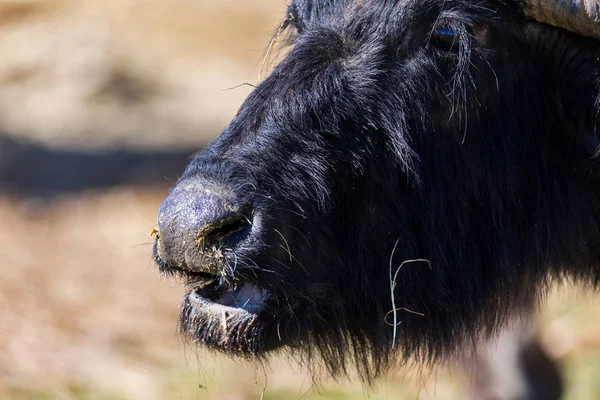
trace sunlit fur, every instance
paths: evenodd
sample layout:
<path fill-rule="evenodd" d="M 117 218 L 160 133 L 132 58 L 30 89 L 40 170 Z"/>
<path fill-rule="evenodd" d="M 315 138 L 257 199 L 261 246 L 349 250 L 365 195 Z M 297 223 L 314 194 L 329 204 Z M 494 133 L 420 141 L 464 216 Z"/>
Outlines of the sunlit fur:
<path fill-rule="evenodd" d="M 181 180 L 199 177 L 227 186 L 240 204 L 250 204 L 254 214 L 252 236 L 235 249 L 237 273 L 271 292 L 273 298 L 272 327 L 277 333 L 274 346 L 304 355 L 303 360 L 315 364 L 319 357 L 330 374 L 343 374 L 354 366 L 367 381 L 406 360 L 436 361 L 480 337 L 493 334 L 509 315 L 540 300 L 551 279 L 569 277 L 595 285 L 600 272 L 600 197 L 597 162 L 587 144 L 597 131 L 600 43 L 556 28 L 526 20 L 518 3 L 512 1 L 420 0 L 299 0 L 289 7 L 285 29 L 293 35 L 290 51 L 273 72 L 245 101 L 238 115 L 220 137 L 190 163 Z M 429 43 L 430 33 L 438 26 L 452 26 L 461 41 L 459 51 L 450 53 Z M 430 261 L 405 263 L 398 273 L 394 297 L 399 324 L 392 328 L 390 276 L 405 260 L 424 259 Z M 200 324 L 187 329 L 199 334 L 206 328 Z M 398 337 L 392 350 L 393 331 Z"/>

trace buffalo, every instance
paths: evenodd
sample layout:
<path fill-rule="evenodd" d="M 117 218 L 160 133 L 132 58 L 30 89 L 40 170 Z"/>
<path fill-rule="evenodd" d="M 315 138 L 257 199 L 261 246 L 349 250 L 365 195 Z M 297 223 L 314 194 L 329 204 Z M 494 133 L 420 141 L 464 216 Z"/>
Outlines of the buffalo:
<path fill-rule="evenodd" d="M 154 256 L 161 272 L 183 276 L 190 290 L 183 299 L 180 316 L 181 334 L 192 341 L 232 355 L 262 360 L 280 349 L 290 351 L 309 364 L 318 363 L 334 376 L 356 370 L 366 381 L 409 362 L 436 363 L 482 339 L 493 337 L 511 317 L 535 308 L 553 282 L 568 279 L 596 286 L 600 277 L 600 166 L 597 137 L 600 126 L 600 4 L 593 0 L 293 0 L 277 35 L 288 38 L 289 48 L 284 58 L 249 96 L 223 134 L 192 160 L 159 209 Z"/>

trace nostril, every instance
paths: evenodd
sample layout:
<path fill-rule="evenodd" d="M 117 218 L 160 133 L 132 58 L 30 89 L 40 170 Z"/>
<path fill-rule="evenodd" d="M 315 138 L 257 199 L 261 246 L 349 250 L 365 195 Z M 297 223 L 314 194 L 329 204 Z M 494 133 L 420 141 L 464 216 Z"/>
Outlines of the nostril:
<path fill-rule="evenodd" d="M 217 246 L 226 242 L 237 233 L 242 231 L 252 224 L 250 220 L 247 216 L 240 214 L 219 221 L 215 221 L 207 224 L 199 230 L 196 235 L 196 239 L 198 246 L 201 250 L 211 245 Z"/>

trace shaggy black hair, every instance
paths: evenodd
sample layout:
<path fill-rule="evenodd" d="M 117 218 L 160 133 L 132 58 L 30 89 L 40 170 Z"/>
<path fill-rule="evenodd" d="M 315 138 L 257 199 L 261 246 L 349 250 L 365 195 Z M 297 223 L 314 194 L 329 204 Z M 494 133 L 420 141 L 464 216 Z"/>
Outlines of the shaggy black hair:
<path fill-rule="evenodd" d="M 182 309 L 182 331 L 193 339 L 230 353 L 262 356 L 278 349 L 290 349 L 310 364 L 319 356 L 331 375 L 347 373 L 353 364 L 366 381 L 407 360 L 433 362 L 482 337 L 493 335 L 509 316 L 538 303 L 552 280 L 570 278 L 596 285 L 600 269 L 600 168 L 594 154 L 599 112 L 600 48 L 598 41 L 526 19 L 518 2 L 506 0 L 296 0 L 290 5 L 283 28 L 292 34 L 290 50 L 270 76 L 250 95 L 224 133 L 190 163 L 178 186 L 194 181 L 211 182 L 222 186 L 252 215 L 252 231 L 224 254 L 222 281 L 247 280 L 269 292 L 270 306 L 253 332 L 224 340 L 213 340 L 217 330 L 206 318 L 193 318 L 188 297 Z M 179 270 L 155 256 L 163 270 Z"/>

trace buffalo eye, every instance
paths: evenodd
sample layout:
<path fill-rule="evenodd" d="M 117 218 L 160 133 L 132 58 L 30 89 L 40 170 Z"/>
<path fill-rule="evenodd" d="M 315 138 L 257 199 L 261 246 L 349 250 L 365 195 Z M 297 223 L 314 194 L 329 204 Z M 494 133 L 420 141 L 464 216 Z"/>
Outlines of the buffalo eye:
<path fill-rule="evenodd" d="M 429 43 L 434 46 L 446 52 L 454 53 L 458 53 L 460 46 L 461 36 L 457 30 L 451 27 L 440 26 L 434 29 L 430 37 Z"/>
<path fill-rule="evenodd" d="M 461 48 L 461 46 L 469 44 L 472 39 L 481 40 L 485 38 L 480 36 L 485 35 L 485 29 L 477 28 L 478 34 L 475 34 L 473 27 L 468 24 L 460 22 L 445 22 L 435 26 L 429 37 L 428 45 L 432 46 L 437 49 L 442 51 L 447 54 L 458 54 Z"/>

